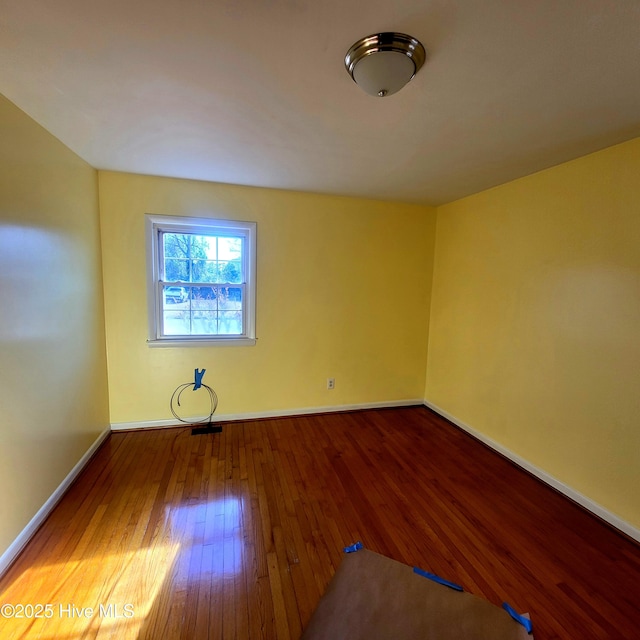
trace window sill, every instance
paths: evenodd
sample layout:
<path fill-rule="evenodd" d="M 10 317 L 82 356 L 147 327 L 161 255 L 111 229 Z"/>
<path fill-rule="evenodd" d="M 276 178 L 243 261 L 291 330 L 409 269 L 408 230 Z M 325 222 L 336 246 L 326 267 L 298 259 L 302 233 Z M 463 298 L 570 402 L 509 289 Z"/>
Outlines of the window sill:
<path fill-rule="evenodd" d="M 247 338 L 232 337 L 228 338 L 168 338 L 164 339 L 146 340 L 149 347 L 206 347 L 243 346 L 253 346 L 257 343 L 255 338 Z"/>

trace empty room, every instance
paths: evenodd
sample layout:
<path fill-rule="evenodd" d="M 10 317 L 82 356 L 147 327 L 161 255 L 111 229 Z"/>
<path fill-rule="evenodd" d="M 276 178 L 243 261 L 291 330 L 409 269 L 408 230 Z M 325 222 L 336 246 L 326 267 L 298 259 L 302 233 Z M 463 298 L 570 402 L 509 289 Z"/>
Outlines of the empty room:
<path fill-rule="evenodd" d="M 640 620 L 640 5 L 632 1 L 342 2 L 237 2 L 8 0 L 0 8 L 0 639 L 294 639 L 638 639 Z"/>

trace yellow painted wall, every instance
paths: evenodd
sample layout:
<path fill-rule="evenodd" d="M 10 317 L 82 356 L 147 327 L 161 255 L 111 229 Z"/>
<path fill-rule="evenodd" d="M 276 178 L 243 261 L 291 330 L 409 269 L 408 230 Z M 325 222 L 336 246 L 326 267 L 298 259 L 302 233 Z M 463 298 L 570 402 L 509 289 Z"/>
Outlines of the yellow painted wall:
<path fill-rule="evenodd" d="M 426 399 L 635 526 L 640 527 L 640 229 L 640 138 L 438 208 L 438 215 L 426 395 Z"/>
<path fill-rule="evenodd" d="M 109 423 L 101 275 L 96 172 L 6 99 L 0 96 L 0 410 L 0 555 L 5 551 Z"/>
<path fill-rule="evenodd" d="M 111 420 L 115 423 L 170 419 L 170 395 L 179 384 L 192 381 L 194 368 L 207 368 L 204 382 L 214 388 L 219 397 L 218 415 L 258 412 L 423 398 L 424 386 L 435 211 L 426 207 L 107 172 L 99 172 Z M 246 347 L 214 347 L 150 348 L 147 344 L 145 213 L 228 218 L 257 222 L 257 345 Z M 326 378 L 336 378 L 336 389 L 327 391 Z"/>

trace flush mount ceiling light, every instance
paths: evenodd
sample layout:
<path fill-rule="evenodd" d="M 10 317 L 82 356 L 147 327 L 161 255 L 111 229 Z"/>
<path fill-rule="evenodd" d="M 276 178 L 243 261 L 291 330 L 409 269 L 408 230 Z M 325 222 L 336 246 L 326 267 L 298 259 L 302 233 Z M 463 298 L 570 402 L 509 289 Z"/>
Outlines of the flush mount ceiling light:
<path fill-rule="evenodd" d="M 423 45 L 416 39 L 405 34 L 393 32 L 386 32 L 371 35 L 361 39 L 352 45 L 345 57 L 345 66 L 354 81 L 367 93 L 374 96 L 383 97 L 396 93 L 410 81 L 424 63 L 426 55 Z"/>

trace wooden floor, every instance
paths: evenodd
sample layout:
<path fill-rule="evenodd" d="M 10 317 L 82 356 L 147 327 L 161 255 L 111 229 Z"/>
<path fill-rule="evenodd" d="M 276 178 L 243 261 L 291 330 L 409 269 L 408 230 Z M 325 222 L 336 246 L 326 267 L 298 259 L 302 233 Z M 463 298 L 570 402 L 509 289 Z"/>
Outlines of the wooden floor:
<path fill-rule="evenodd" d="M 85 638 L 213 639 L 298 638 L 339 563 L 343 547 L 360 539 L 368 549 L 435 573 L 498 605 L 505 601 L 533 618 L 535 639 L 640 639 L 640 548 L 423 407 L 231 423 L 218 435 L 192 436 L 187 428 L 112 434 L 0 582 L 0 638 L 66 640 Z"/>

